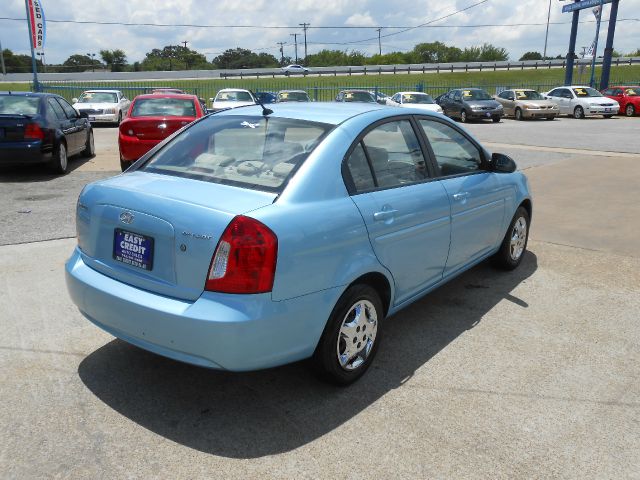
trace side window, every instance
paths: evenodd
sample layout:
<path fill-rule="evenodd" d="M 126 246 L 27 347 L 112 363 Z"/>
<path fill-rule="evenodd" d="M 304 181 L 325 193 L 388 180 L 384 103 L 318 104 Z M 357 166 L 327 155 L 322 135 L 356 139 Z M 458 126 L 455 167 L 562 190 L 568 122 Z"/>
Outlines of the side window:
<path fill-rule="evenodd" d="M 614 95 L 616 96 L 621 95 L 623 94 L 623 90 L 621 89 L 614 89 L 613 94 Z"/>
<path fill-rule="evenodd" d="M 561 93 L 561 89 L 555 89 L 550 92 L 549 92 L 548 96 L 557 97 L 561 96 L 560 93 Z"/>
<path fill-rule="evenodd" d="M 67 118 L 72 119 L 78 118 L 78 114 L 75 109 L 64 100 L 59 98 L 57 98 L 58 104 L 59 102 L 61 106 L 65 113 L 67 117 Z"/>
<path fill-rule="evenodd" d="M 48 101 L 49 106 L 54 113 L 57 118 L 57 119 L 62 121 L 67 119 L 63 109 L 62 108 L 54 98 L 49 98 Z"/>
<path fill-rule="evenodd" d="M 573 97 L 573 96 L 570 90 L 566 89 L 561 89 L 560 92 L 560 96 L 565 98 L 572 99 Z"/>
<path fill-rule="evenodd" d="M 456 91 L 454 94 L 453 99 L 455 101 L 461 101 L 461 93 L 460 91 Z"/>
<path fill-rule="evenodd" d="M 441 176 L 455 175 L 474 172 L 480 170 L 482 161 L 482 157 L 480 152 L 474 144 L 462 134 L 455 129 L 445 124 L 432 120 L 420 119 L 419 122 L 425 132 L 434 153 Z"/>
<path fill-rule="evenodd" d="M 616 94 L 614 90 L 609 88 L 610 89 L 606 89 L 603 93 L 603 95 L 610 96 L 612 96 Z"/>
<path fill-rule="evenodd" d="M 364 146 L 374 173 L 374 179 L 377 187 L 386 188 L 422 181 L 427 177 L 426 164 L 417 138 L 409 120 L 400 120 L 385 123 L 371 130 L 363 139 Z"/>
<path fill-rule="evenodd" d="M 353 151 L 347 161 L 347 165 L 355 186 L 357 193 L 370 190 L 375 188 L 375 184 L 373 178 L 362 144 L 360 142 Z"/>

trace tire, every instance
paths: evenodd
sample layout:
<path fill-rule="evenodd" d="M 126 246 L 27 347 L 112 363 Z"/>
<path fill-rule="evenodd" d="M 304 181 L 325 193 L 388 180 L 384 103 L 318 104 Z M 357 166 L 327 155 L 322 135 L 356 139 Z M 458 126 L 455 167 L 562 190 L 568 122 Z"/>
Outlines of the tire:
<path fill-rule="evenodd" d="M 552 121 L 556 119 L 556 116 L 555 115 L 553 116 L 546 117 L 546 120 Z"/>
<path fill-rule="evenodd" d="M 499 268 L 505 270 L 513 270 L 520 264 L 525 254 L 528 241 L 530 222 L 530 218 L 528 212 L 524 207 L 520 206 L 517 210 L 507 230 L 499 250 L 492 258 L 494 265 Z"/>
<path fill-rule="evenodd" d="M 383 305 L 379 295 L 371 286 L 363 284 L 356 284 L 347 289 L 337 302 L 330 316 L 321 338 L 312 358 L 312 362 L 315 369 L 325 380 L 338 385 L 345 386 L 354 382 L 364 374 L 371 364 L 377 352 L 381 339 L 381 332 L 380 325 L 384 315 Z"/>
<path fill-rule="evenodd" d="M 467 123 L 468 119 L 467 118 L 467 114 L 465 110 L 462 110 L 460 113 L 460 119 L 461 123 Z"/>
<path fill-rule="evenodd" d="M 576 106 L 574 110 L 573 115 L 575 119 L 584 119 L 585 117 L 583 108 L 580 106 Z"/>
<path fill-rule="evenodd" d="M 68 157 L 66 148 L 66 144 L 62 141 L 60 141 L 58 148 L 52 160 L 51 164 L 51 168 L 55 173 L 63 175 L 67 173 L 68 169 Z"/>
<path fill-rule="evenodd" d="M 85 143 L 85 148 L 82 153 L 82 157 L 83 156 L 87 158 L 91 158 L 95 156 L 95 152 L 94 137 L 93 131 L 90 129 L 88 133 L 87 139 Z"/>
<path fill-rule="evenodd" d="M 496 116 L 492 117 L 493 124 L 494 123 L 499 123 L 501 121 L 501 117 L 497 116 Z"/>
<path fill-rule="evenodd" d="M 515 115 L 514 115 L 516 120 L 520 121 L 524 119 L 523 116 L 522 111 L 520 108 L 516 108 L 515 111 Z"/>
<path fill-rule="evenodd" d="M 119 111 L 118 118 L 116 122 L 116 126 L 119 126 L 122 121 L 122 111 Z"/>
<path fill-rule="evenodd" d="M 603 118 L 608 119 L 612 118 L 614 116 L 612 115 L 603 115 Z"/>
<path fill-rule="evenodd" d="M 120 163 L 121 171 L 123 172 L 129 168 L 132 164 L 132 162 L 130 162 L 123 160 L 123 159 L 120 155 Z"/>
<path fill-rule="evenodd" d="M 634 105 L 630 104 L 628 104 L 625 109 L 625 115 L 629 117 L 631 117 L 635 115 L 635 109 Z"/>

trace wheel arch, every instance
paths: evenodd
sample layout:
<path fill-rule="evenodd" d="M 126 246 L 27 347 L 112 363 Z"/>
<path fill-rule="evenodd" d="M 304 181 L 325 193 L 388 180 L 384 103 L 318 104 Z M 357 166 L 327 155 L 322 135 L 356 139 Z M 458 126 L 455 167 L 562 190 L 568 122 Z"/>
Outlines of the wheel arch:
<path fill-rule="evenodd" d="M 529 216 L 529 220 L 531 223 L 532 213 L 532 204 L 531 199 L 527 198 L 526 197 L 519 205 L 519 207 L 524 207 L 527 212 Z"/>
<path fill-rule="evenodd" d="M 345 291 L 357 284 L 363 284 L 371 286 L 380 296 L 384 310 L 384 315 L 386 316 L 390 309 L 392 296 L 392 288 L 389 279 L 383 274 L 379 272 L 369 272 L 359 277 L 349 284 L 345 289 Z"/>

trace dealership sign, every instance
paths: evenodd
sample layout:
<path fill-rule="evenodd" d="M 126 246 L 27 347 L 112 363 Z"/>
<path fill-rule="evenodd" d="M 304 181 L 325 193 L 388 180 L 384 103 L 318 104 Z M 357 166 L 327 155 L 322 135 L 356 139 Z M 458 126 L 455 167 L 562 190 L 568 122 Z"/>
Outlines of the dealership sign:
<path fill-rule="evenodd" d="M 33 47 L 36 52 L 43 52 L 46 33 L 46 28 L 44 12 L 42 6 L 41 0 L 27 0 L 27 11 L 31 37 Z"/>
<path fill-rule="evenodd" d="M 578 10 L 595 7 L 604 4 L 611 3 L 613 0 L 584 0 L 563 6 L 562 11 L 563 13 L 570 12 Z"/>

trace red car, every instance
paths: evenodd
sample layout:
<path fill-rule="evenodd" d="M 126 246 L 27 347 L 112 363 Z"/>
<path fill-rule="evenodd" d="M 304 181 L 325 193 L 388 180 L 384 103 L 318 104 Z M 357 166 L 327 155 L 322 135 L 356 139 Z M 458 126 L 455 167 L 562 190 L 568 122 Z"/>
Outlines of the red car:
<path fill-rule="evenodd" d="M 197 96 L 182 94 L 148 94 L 135 97 L 130 106 L 127 117 L 120 123 L 118 141 L 121 167 L 123 171 L 159 143 L 175 132 L 196 119 L 202 117 L 205 113 Z"/>
<path fill-rule="evenodd" d="M 620 105 L 619 114 L 623 113 L 629 117 L 640 114 L 640 86 L 613 86 L 606 89 L 601 92 L 606 97 L 616 100 Z"/>

